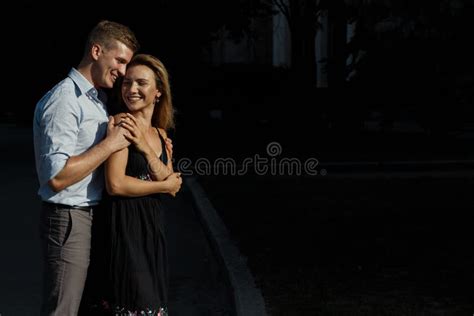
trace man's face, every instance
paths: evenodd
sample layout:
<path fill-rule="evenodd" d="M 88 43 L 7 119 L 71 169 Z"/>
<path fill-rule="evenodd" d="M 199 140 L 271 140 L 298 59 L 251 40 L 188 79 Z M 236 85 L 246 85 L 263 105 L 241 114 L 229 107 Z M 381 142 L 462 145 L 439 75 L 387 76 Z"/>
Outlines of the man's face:
<path fill-rule="evenodd" d="M 105 48 L 101 48 L 101 52 L 99 56 L 97 61 L 99 65 L 99 72 L 96 77 L 94 81 L 97 86 L 103 88 L 112 88 L 115 82 L 120 76 L 125 76 L 126 66 L 130 61 L 133 56 L 133 51 L 124 44 L 116 40 L 116 44 L 110 49 Z"/>

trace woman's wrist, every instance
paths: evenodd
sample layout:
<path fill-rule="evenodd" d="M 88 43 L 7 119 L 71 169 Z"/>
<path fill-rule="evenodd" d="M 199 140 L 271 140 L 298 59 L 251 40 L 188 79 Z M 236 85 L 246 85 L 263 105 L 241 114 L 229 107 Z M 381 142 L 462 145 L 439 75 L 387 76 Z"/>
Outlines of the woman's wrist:
<path fill-rule="evenodd" d="M 150 146 L 145 146 L 147 147 L 144 147 L 142 152 L 147 160 L 153 160 L 157 158 L 155 154 L 151 148 Z"/>

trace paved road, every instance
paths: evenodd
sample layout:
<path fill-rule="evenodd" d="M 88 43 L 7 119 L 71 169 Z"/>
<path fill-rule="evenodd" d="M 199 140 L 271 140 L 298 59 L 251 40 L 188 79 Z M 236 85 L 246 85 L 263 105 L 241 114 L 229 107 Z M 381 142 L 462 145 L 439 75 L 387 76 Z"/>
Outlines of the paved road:
<path fill-rule="evenodd" d="M 2 180 L 0 184 L 0 202 L 2 206 L 0 213 L 0 247 L 1 251 L 0 270 L 0 316 L 20 316 L 38 315 L 41 297 L 41 276 L 42 272 L 38 225 L 40 202 L 36 195 L 37 183 L 33 157 L 32 134 L 31 129 L 16 129 L 3 126 L 0 129 L 0 164 Z M 212 315 L 232 315 L 231 292 L 224 281 L 223 270 L 219 265 L 196 215 L 191 196 L 185 186 L 177 199 L 170 201 L 167 216 L 167 228 L 170 262 L 170 314 L 175 316 Z"/>
<path fill-rule="evenodd" d="M 0 247 L 1 251 L 0 270 L 0 312 L 2 316 L 19 315 L 37 315 L 40 303 L 41 283 L 41 274 L 39 234 L 38 226 L 40 201 L 36 198 L 37 184 L 36 175 L 32 158 L 33 151 L 31 139 L 31 130 L 16 130 L 8 128 L 0 128 L 0 135 L 0 166 L 2 181 L 0 181 L 0 202 L 2 206 L 0 213 Z"/>

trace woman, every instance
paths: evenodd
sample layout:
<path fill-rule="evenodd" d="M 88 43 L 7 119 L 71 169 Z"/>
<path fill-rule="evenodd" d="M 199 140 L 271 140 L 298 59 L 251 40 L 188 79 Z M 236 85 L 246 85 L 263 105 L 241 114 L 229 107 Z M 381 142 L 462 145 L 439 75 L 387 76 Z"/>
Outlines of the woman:
<path fill-rule="evenodd" d="M 106 163 L 106 188 L 111 197 L 109 207 L 110 213 L 108 217 L 110 232 L 109 276 L 111 280 L 111 301 L 114 315 L 166 315 L 168 270 L 165 238 L 163 228 L 163 210 L 159 193 L 167 193 L 174 196 L 180 188 L 182 181 L 179 173 L 174 173 L 172 166 L 172 145 L 167 139 L 166 130 L 173 127 L 173 110 L 167 71 L 161 62 L 153 56 L 141 54 L 135 56 L 129 64 L 121 86 L 121 96 L 129 112 L 118 114 L 116 119 L 129 133 L 127 137 L 132 145 L 110 156 Z"/>

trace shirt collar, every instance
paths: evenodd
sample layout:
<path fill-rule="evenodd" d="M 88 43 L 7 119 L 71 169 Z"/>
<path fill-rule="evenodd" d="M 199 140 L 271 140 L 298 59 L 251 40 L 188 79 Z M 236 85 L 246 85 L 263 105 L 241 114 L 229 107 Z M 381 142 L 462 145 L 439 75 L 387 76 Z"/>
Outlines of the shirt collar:
<path fill-rule="evenodd" d="M 81 93 L 86 95 L 90 98 L 94 99 L 97 101 L 102 102 L 100 97 L 103 95 L 98 93 L 100 92 L 75 68 L 72 68 L 69 73 L 68 76 L 77 86 L 81 92 Z"/>

